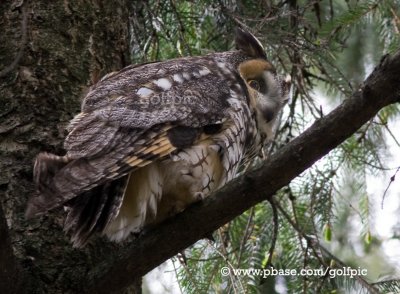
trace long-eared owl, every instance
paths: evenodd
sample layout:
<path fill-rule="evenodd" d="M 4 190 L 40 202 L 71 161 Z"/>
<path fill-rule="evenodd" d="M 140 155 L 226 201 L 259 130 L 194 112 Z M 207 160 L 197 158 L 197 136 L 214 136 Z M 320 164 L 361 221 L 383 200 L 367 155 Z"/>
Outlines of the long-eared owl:
<path fill-rule="evenodd" d="M 31 218 L 59 206 L 65 206 L 68 210 L 65 226 L 75 246 L 83 246 L 94 232 L 101 232 L 117 242 L 123 240 L 133 232 L 138 232 L 145 227 L 156 224 L 181 211 L 190 204 L 202 199 L 235 177 L 240 166 L 254 158 L 273 134 L 273 126 L 277 116 L 288 97 L 289 81 L 282 79 L 268 60 L 261 44 L 251 33 L 237 28 L 236 35 L 236 50 L 195 57 L 188 57 L 131 66 L 107 75 L 91 88 L 83 101 L 80 113 L 75 116 L 68 126 L 64 147 L 67 152 L 63 157 L 43 152 L 37 156 L 34 167 L 34 179 L 38 193 L 31 198 L 28 204 L 26 215 Z"/>

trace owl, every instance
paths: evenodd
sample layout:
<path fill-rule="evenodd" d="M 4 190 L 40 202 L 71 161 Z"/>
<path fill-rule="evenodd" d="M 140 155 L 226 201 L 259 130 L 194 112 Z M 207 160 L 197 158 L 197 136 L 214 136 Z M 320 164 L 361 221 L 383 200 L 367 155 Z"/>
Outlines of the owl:
<path fill-rule="evenodd" d="M 277 115 L 287 100 L 290 81 L 281 78 L 267 58 L 261 43 L 250 33 L 242 29 L 236 29 L 236 50 L 193 57 L 187 57 L 126 67 L 119 71 L 107 75 L 91 88 L 83 100 L 80 113 L 74 117 L 67 128 L 68 134 L 64 142 L 66 153 L 63 157 L 43 152 L 37 156 L 34 166 L 34 180 L 38 192 L 29 199 L 26 213 L 27 217 L 37 216 L 59 206 L 68 208 L 64 228 L 70 234 L 73 245 L 77 247 L 85 245 L 93 233 L 98 232 L 115 241 L 122 241 L 131 234 L 157 224 L 181 211 L 194 202 L 199 201 L 234 178 L 241 166 L 247 164 L 259 154 L 266 142 L 272 138 Z"/>

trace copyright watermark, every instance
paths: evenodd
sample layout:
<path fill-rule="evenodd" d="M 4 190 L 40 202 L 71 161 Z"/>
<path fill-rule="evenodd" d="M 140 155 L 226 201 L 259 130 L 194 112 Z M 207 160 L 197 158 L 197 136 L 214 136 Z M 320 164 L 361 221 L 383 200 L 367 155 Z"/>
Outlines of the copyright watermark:
<path fill-rule="evenodd" d="M 143 91 L 143 95 L 147 94 L 147 99 L 142 99 L 138 100 L 138 104 L 139 102 L 143 108 L 150 107 L 154 107 L 158 105 L 190 105 L 199 100 L 202 96 L 200 92 L 187 89 L 187 90 L 180 92 L 172 92 L 166 91 L 168 92 L 162 91 L 164 92 L 154 93 L 152 89 L 151 90 Z"/>
<path fill-rule="evenodd" d="M 269 276 L 329 276 L 330 278 L 334 278 L 340 276 L 346 276 L 350 278 L 353 278 L 357 276 L 367 276 L 367 269 L 361 268 L 360 267 L 356 268 L 347 267 L 339 268 L 326 268 L 314 269 L 304 268 L 300 270 L 294 269 L 277 269 L 273 268 L 263 269 L 236 269 L 228 267 L 222 267 L 220 270 L 221 275 L 224 276 L 234 275 L 235 276 L 260 276 L 266 278 Z"/>

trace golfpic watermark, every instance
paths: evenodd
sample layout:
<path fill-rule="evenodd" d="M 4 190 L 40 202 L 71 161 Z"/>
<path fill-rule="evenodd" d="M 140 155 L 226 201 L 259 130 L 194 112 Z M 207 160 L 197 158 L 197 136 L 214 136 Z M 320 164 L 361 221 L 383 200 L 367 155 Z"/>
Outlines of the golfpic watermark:
<path fill-rule="evenodd" d="M 295 269 L 277 269 L 273 268 L 263 269 L 256 269 L 252 268 L 248 269 L 237 269 L 231 268 L 226 266 L 221 268 L 220 272 L 222 276 L 227 276 L 231 275 L 236 276 L 260 276 L 266 278 L 269 276 L 329 276 L 330 278 L 334 278 L 340 276 L 346 276 L 350 278 L 353 278 L 357 276 L 367 276 L 367 269 L 361 268 L 360 267 L 356 268 L 347 267 L 337 268 L 324 268 L 316 269 L 304 268 L 299 270 Z"/>

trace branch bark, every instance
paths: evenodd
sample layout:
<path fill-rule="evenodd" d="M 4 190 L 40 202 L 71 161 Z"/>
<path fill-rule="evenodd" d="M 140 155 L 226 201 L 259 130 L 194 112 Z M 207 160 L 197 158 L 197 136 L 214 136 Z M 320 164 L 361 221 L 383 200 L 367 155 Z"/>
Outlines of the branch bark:
<path fill-rule="evenodd" d="M 137 278 L 142 276 L 155 267 L 242 213 L 254 205 L 273 196 L 279 189 L 283 187 L 354 133 L 365 123 L 372 118 L 384 107 L 400 101 L 400 50 L 392 56 L 387 55 L 382 58 L 381 62 L 366 80 L 361 88 L 328 115 L 318 120 L 307 130 L 273 155 L 259 167 L 237 178 L 205 200 L 190 207 L 183 212 L 153 229 L 144 233 L 127 247 L 120 249 L 117 260 L 114 255 L 96 266 L 89 274 L 90 293 L 110 293 L 131 284 Z"/>

